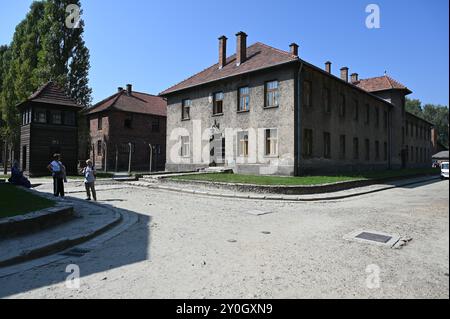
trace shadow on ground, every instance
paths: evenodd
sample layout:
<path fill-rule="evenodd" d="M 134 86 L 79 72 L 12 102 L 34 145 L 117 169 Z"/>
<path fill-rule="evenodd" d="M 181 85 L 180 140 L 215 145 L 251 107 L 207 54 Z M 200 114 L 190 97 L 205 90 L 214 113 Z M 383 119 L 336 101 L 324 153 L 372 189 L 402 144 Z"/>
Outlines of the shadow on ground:
<path fill-rule="evenodd" d="M 65 284 L 66 280 L 71 273 L 66 271 L 66 267 L 70 265 L 75 265 L 79 267 L 80 273 L 81 288 L 83 288 L 83 278 L 99 273 L 105 273 L 112 269 L 119 268 L 136 263 L 145 262 L 150 262 L 150 225 L 152 217 L 127 210 L 114 207 L 114 209 L 118 210 L 123 214 L 138 214 L 138 222 L 126 230 L 115 237 L 108 240 L 88 252 L 70 256 L 64 258 L 42 266 L 33 268 L 16 274 L 0 278 L 0 298 L 2 298 L 57 284 Z M 119 225 L 107 231 L 112 233 Z M 102 204 L 106 207 L 113 208 L 108 204 Z M 12 267 L 20 267 L 24 264 L 19 264 Z M 65 252 L 61 252 L 56 256 L 60 256 Z M 107 277 L 100 279 L 106 281 Z M 84 244 L 73 247 L 70 250 Z M 68 201 L 72 198 L 67 197 Z"/>

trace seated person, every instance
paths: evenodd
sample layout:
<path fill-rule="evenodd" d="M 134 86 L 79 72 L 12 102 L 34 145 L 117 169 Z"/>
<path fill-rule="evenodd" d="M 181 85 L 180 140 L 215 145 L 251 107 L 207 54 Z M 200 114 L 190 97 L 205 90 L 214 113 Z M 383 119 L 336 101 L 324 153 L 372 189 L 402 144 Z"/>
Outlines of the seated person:
<path fill-rule="evenodd" d="M 20 170 L 18 161 L 14 161 L 13 168 L 12 166 L 11 173 L 11 177 L 8 181 L 13 185 L 22 186 L 27 188 L 31 188 L 31 184 L 29 180 L 24 176 L 23 177 L 23 172 Z"/>

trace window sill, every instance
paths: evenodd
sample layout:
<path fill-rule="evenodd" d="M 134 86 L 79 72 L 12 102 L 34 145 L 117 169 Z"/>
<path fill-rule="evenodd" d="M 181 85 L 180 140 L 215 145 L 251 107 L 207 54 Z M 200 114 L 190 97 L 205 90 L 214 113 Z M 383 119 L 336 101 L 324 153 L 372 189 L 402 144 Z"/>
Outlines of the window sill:
<path fill-rule="evenodd" d="M 238 110 L 237 113 L 239 114 L 243 114 L 248 113 L 251 111 L 249 110 Z"/>
<path fill-rule="evenodd" d="M 224 115 L 224 113 L 219 113 L 215 114 L 212 114 L 212 117 L 219 117 Z"/>
<path fill-rule="evenodd" d="M 275 159 L 279 158 L 279 155 L 264 155 L 264 158 L 271 159 Z"/>
<path fill-rule="evenodd" d="M 190 118 L 184 118 L 186 119 L 181 119 L 182 122 L 189 121 L 190 121 Z"/>
<path fill-rule="evenodd" d="M 278 106 L 264 106 L 263 110 L 264 109 L 276 109 L 280 107 Z"/>

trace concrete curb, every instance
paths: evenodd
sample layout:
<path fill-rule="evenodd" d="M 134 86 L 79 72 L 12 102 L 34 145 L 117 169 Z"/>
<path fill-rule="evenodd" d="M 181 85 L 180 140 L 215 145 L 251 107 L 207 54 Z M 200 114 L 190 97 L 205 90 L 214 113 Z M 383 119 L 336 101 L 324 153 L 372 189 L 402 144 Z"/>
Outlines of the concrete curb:
<path fill-rule="evenodd" d="M 61 224 L 70 220 L 75 217 L 74 213 L 73 206 L 56 206 L 32 212 L 27 214 L 4 218 L 0 219 L 0 239 L 4 239 L 22 235 L 30 234 L 36 232 Z"/>
<path fill-rule="evenodd" d="M 151 184 L 150 185 L 140 184 L 133 184 L 133 186 L 138 186 L 169 191 L 179 192 L 189 194 L 208 196 L 214 197 L 229 198 L 240 199 L 259 200 L 278 201 L 301 202 L 327 201 L 336 200 L 360 196 L 370 194 L 387 190 L 426 182 L 439 179 L 438 175 L 432 177 L 428 176 L 422 180 L 418 180 L 397 185 L 389 185 L 377 189 L 342 195 L 335 195 L 319 197 L 287 197 L 293 195 L 257 195 L 249 194 L 251 195 L 232 194 L 186 189 L 176 187 Z"/>
<path fill-rule="evenodd" d="M 60 252 L 72 247 L 88 241 L 104 233 L 113 228 L 122 222 L 123 218 L 122 214 L 112 209 L 115 216 L 114 220 L 105 225 L 103 225 L 89 233 L 81 236 L 76 236 L 61 238 L 59 239 L 41 246 L 36 247 L 31 250 L 23 251 L 19 254 L 11 258 L 0 260 L 0 268 L 6 267 L 46 256 Z M 96 203 L 91 203 L 89 204 L 99 206 L 105 208 L 103 205 Z M 82 200 L 75 198 L 70 199 L 74 201 L 82 201 Z"/>
<path fill-rule="evenodd" d="M 263 185 L 251 184 L 235 183 L 217 182 L 181 179 L 170 179 L 170 176 L 162 176 L 158 178 L 159 182 L 186 185 L 197 185 L 220 189 L 225 189 L 233 191 L 240 192 L 267 194 L 292 195 L 309 195 L 329 193 L 377 184 L 381 184 L 392 181 L 396 181 L 406 179 L 416 178 L 424 176 L 435 176 L 428 174 L 417 174 L 408 176 L 379 179 L 361 180 L 356 180 L 332 183 L 316 185 Z"/>

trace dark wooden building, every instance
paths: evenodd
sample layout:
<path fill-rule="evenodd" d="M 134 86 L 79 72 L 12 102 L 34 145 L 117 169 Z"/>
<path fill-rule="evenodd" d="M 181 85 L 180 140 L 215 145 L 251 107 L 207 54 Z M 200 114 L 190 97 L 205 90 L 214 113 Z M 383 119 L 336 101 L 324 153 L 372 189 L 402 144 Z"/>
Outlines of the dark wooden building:
<path fill-rule="evenodd" d="M 127 171 L 130 167 L 132 171 L 150 171 L 150 160 L 152 161 L 152 171 L 164 170 L 166 154 L 166 101 L 160 97 L 144 93 L 133 91 L 130 83 L 126 89 L 121 88 L 113 95 L 98 103 L 85 112 L 89 123 L 91 146 L 90 158 L 94 159 L 97 170 L 118 171 Z M 131 164 L 130 161 L 130 148 L 131 150 Z"/>
<path fill-rule="evenodd" d="M 77 113 L 83 108 L 66 95 L 63 90 L 54 83 L 50 81 L 40 88 L 25 101 L 18 105 L 22 118 L 20 145 L 20 161 L 22 170 L 31 176 L 48 175 L 47 166 L 50 162 L 53 154 L 58 153 L 62 155 L 62 161 L 66 167 L 68 174 L 74 174 L 77 172 L 78 156 L 78 136 Z"/>

